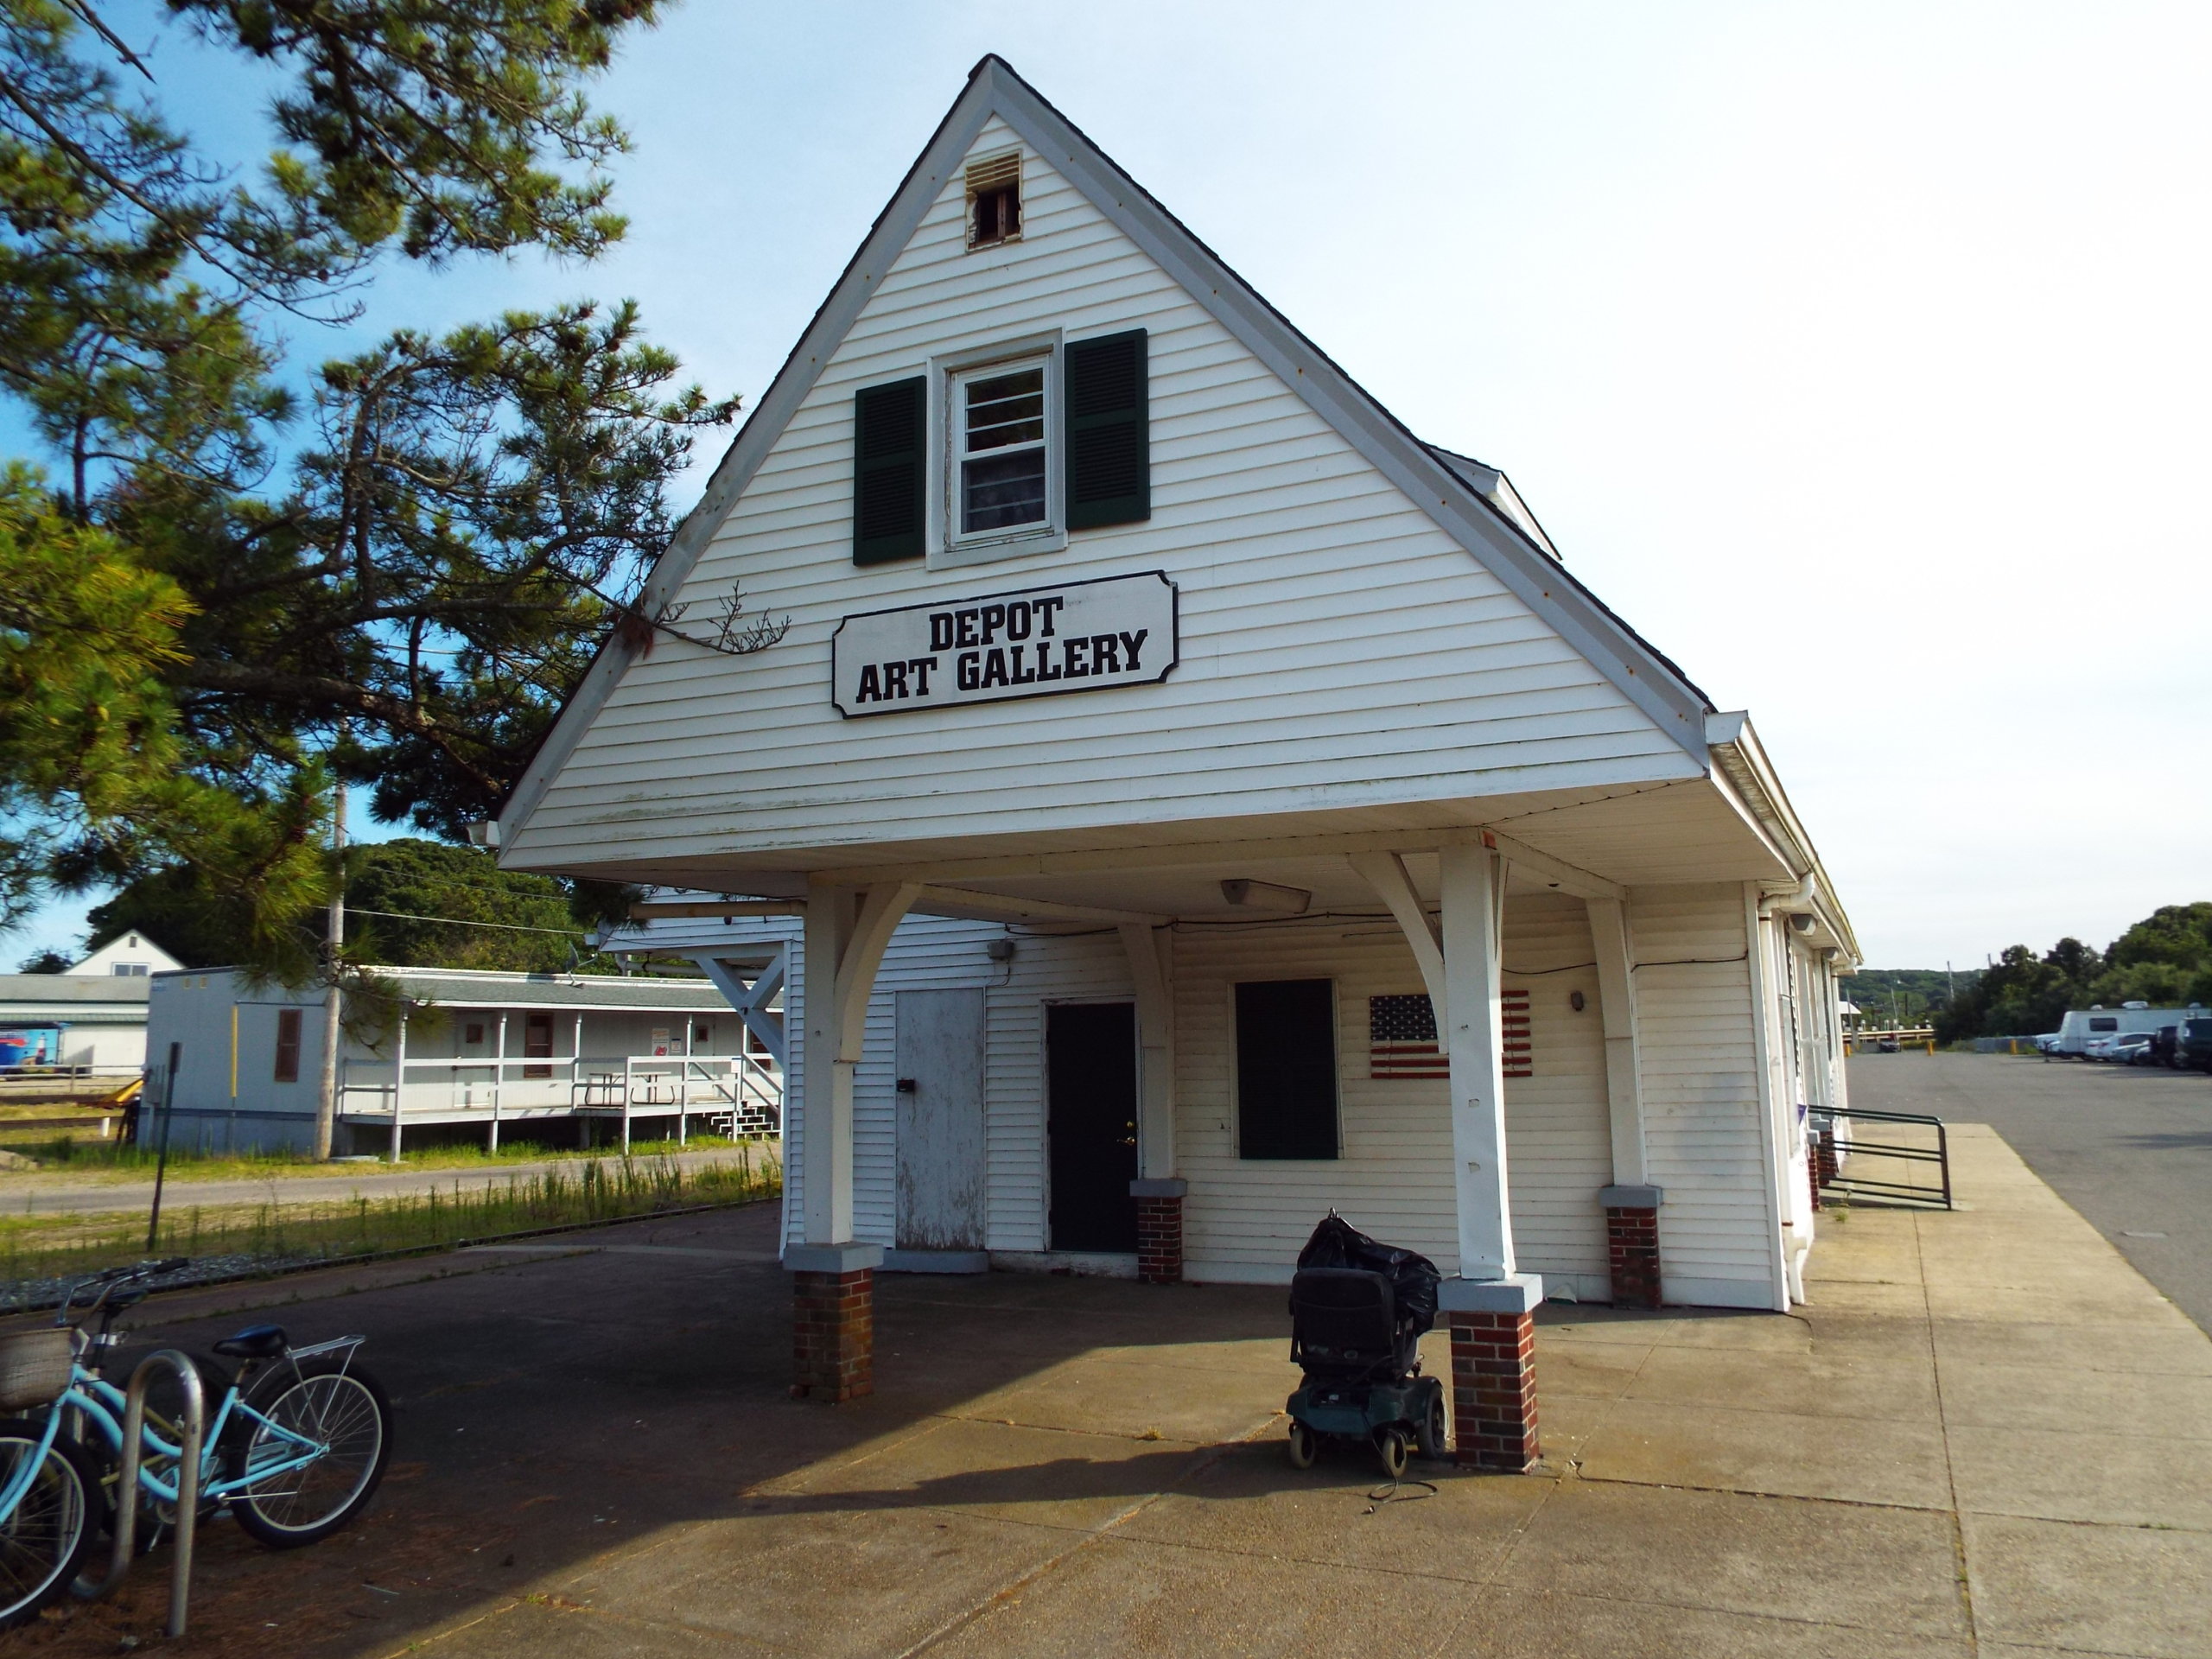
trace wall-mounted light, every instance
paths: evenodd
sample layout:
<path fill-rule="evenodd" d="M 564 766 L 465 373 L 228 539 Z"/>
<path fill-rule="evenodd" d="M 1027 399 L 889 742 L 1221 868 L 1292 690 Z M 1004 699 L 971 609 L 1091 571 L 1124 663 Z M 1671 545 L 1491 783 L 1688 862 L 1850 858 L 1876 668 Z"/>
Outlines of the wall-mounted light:
<path fill-rule="evenodd" d="M 1311 891 L 1249 879 L 1224 879 L 1219 883 L 1224 900 L 1232 906 L 1288 915 L 1304 914 L 1311 904 Z"/>
<path fill-rule="evenodd" d="M 1010 963 L 1017 954 L 1017 947 L 1014 939 L 1002 937 L 988 940 L 986 946 L 988 957 L 993 961 L 1001 963 Z"/>
<path fill-rule="evenodd" d="M 1585 994 L 1578 989 L 1570 994 L 1570 1005 L 1573 1010 L 1579 1014 L 1586 1009 L 1586 1002 Z"/>

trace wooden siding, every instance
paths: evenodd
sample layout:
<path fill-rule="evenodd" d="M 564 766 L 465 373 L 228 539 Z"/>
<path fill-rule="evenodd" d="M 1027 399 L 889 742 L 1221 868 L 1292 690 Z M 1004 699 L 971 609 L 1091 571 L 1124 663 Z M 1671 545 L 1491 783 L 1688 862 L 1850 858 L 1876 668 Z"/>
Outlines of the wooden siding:
<path fill-rule="evenodd" d="M 1043 1007 L 1051 1001 L 1126 999 L 1133 995 L 1120 939 L 1116 935 L 1019 936 L 1011 964 L 990 960 L 985 946 L 1007 931 L 996 923 L 914 916 L 902 922 L 885 955 L 870 1001 L 861 1058 L 855 1081 L 855 1237 L 889 1245 L 895 1230 L 896 994 L 901 990 L 981 988 L 986 998 L 987 1248 L 1032 1253 L 1045 1249 L 1046 1131 L 1043 1074 Z M 785 1241 L 801 1242 L 804 1224 L 804 1041 L 792 1041 L 787 1078 Z M 741 922 L 712 936 L 688 931 L 680 937 L 736 948 L 752 941 L 790 938 L 791 967 L 784 999 L 786 1028 L 795 1033 L 804 1029 L 803 945 L 796 922 Z M 662 925 L 653 936 L 675 949 L 676 931 Z"/>
<path fill-rule="evenodd" d="M 1743 889 L 1734 883 L 1631 890 L 1630 918 L 1636 947 L 1641 1079 L 1651 1179 L 1666 1190 L 1660 1229 L 1663 1292 L 1669 1301 L 1770 1308 L 1776 1300 L 1771 1265 L 1777 1248 L 1759 1138 L 1758 1096 Z"/>
<path fill-rule="evenodd" d="M 1186 1272 L 1195 1280 L 1286 1282 L 1311 1228 L 1332 1207 L 1365 1231 L 1430 1255 L 1448 1273 L 1458 1268 L 1447 1086 L 1442 1080 L 1372 1079 L 1368 1073 L 1368 997 L 1423 990 L 1417 966 L 1393 924 L 1379 921 L 1179 928 L 1175 934 L 1179 1172 L 1191 1184 L 1185 1211 Z M 1507 1082 L 1510 1198 L 1520 1264 L 1582 1297 L 1610 1294 L 1598 1190 L 1611 1179 L 1601 1035 L 1587 927 L 1578 902 L 1516 897 L 1507 907 L 1505 986 L 1530 990 L 1535 1077 Z M 1332 1162 L 1246 1161 L 1236 1154 L 1232 988 L 1240 980 L 1331 976 L 1336 982 L 1342 1156 Z M 1573 1012 L 1568 994 L 1583 989 L 1586 1010 Z"/>
<path fill-rule="evenodd" d="M 741 581 L 749 605 L 793 618 L 788 638 L 760 656 L 735 660 L 664 638 L 629 671 L 506 855 L 518 866 L 588 866 L 617 842 L 626 861 L 931 836 L 1178 820 L 1694 775 L 1696 766 L 1595 670 L 1389 483 L 1039 157 L 1027 157 L 1024 240 L 987 254 L 963 251 L 960 188 L 948 186 L 801 405 L 693 571 L 682 597 L 701 617 Z M 856 388 L 921 372 L 933 355 L 1055 328 L 1075 339 L 1135 327 L 1150 330 L 1154 517 L 1147 523 L 1076 534 L 1065 551 L 931 574 L 918 562 L 857 570 L 851 563 L 851 407 Z M 1182 589 L 1182 664 L 1166 685 L 842 722 L 828 703 L 828 639 L 849 612 L 1161 568 Z M 975 149 L 1002 149 L 1012 135 L 994 121 Z"/>

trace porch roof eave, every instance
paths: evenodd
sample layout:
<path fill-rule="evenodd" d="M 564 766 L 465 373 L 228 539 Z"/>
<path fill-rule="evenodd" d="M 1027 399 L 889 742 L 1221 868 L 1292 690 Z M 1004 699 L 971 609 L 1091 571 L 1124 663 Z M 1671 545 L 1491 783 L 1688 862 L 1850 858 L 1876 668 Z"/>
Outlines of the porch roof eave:
<path fill-rule="evenodd" d="M 1786 847 L 1758 823 L 1726 780 L 1705 774 L 1612 786 L 1176 823 L 925 841 L 887 840 L 715 853 L 693 848 L 659 855 L 640 848 L 604 862 L 554 859 L 544 849 L 508 864 L 642 884 L 675 892 L 802 900 L 811 881 L 861 887 L 899 881 L 923 886 L 913 909 L 922 913 L 1041 923 L 1153 922 L 1232 913 L 1218 887 L 1222 879 L 1249 876 L 1311 893 L 1315 911 L 1337 906 L 1372 910 L 1375 899 L 1348 863 L 1356 854 L 1391 851 L 1408 859 L 1420 885 L 1423 863 L 1446 845 L 1488 836 L 1515 866 L 1516 890 L 1553 890 L 1586 897 L 1621 897 L 1628 887 L 1719 881 L 1795 882 L 1802 876 Z"/>

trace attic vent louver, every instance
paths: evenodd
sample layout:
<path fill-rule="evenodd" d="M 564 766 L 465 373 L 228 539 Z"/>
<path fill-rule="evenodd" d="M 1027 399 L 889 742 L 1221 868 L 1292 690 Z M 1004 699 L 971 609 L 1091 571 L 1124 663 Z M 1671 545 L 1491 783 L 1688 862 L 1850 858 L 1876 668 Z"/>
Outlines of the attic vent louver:
<path fill-rule="evenodd" d="M 994 245 L 1020 238 L 1021 232 L 1020 152 L 1017 150 L 978 159 L 968 164 L 965 171 L 968 208 L 968 245 L 971 249 Z"/>

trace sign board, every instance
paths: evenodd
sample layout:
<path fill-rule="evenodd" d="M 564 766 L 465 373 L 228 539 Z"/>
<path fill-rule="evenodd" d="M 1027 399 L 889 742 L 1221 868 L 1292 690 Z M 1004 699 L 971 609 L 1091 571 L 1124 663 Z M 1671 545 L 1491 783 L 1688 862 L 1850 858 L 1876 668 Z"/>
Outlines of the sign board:
<path fill-rule="evenodd" d="M 833 705 L 849 717 L 1163 682 L 1177 664 L 1177 589 L 1161 571 L 1133 575 L 1070 582 L 1047 582 L 1014 591 L 848 616 L 832 638 Z"/>

